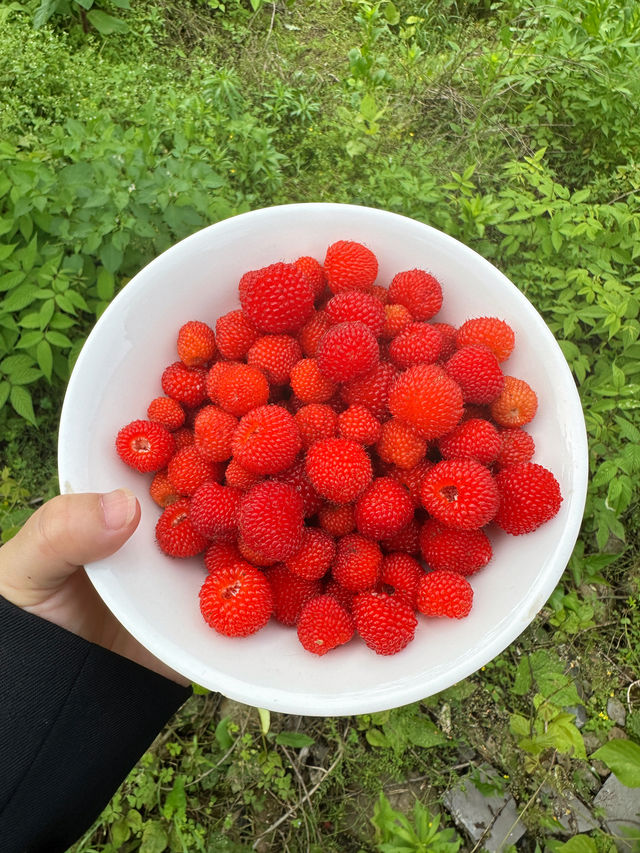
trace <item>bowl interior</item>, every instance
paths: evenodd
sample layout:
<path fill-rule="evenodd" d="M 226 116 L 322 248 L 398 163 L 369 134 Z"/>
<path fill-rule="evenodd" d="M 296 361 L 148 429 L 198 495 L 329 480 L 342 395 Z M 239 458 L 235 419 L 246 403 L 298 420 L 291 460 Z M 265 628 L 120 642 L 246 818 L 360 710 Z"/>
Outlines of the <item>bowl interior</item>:
<path fill-rule="evenodd" d="M 314 715 L 354 714 L 395 707 L 428 696 L 464 678 L 498 654 L 527 626 L 546 601 L 564 570 L 578 533 L 584 505 L 587 477 L 587 453 L 583 415 L 571 373 L 555 340 L 539 315 L 518 289 L 492 265 L 459 242 L 424 224 L 384 211 L 347 205 L 305 204 L 269 208 L 234 217 L 198 232 L 158 257 L 131 280 L 100 318 L 80 355 L 69 384 L 61 418 L 59 445 L 59 471 L 61 492 L 105 491 L 125 485 L 135 492 L 142 506 L 142 520 L 135 534 L 118 553 L 87 568 L 100 595 L 128 630 L 158 657 L 199 684 L 246 703 L 277 711 Z M 198 612 L 198 591 L 205 574 L 201 558 L 176 561 L 161 554 L 154 541 L 154 529 L 159 511 L 147 493 L 150 479 L 123 466 L 114 450 L 114 437 L 123 425 L 146 414 L 147 402 L 161 394 L 160 377 L 165 366 L 176 360 L 175 341 L 180 325 L 195 318 L 213 325 L 218 316 L 238 306 L 237 283 L 244 271 L 309 254 L 322 261 L 328 245 L 338 239 L 357 240 L 372 248 L 380 262 L 378 282 L 387 286 L 396 272 L 417 267 L 429 270 L 443 283 L 444 307 L 435 319 L 457 325 L 472 316 L 500 316 L 515 328 L 516 348 L 503 370 L 528 381 L 539 395 L 539 412 L 528 428 L 537 445 L 534 459 L 552 470 L 560 482 L 564 501 L 557 517 L 529 536 L 514 537 L 489 529 L 495 555 L 488 567 L 471 579 L 475 594 L 471 615 L 462 621 L 420 617 L 416 638 L 403 652 L 390 658 L 377 656 L 357 640 L 319 659 L 301 649 L 294 630 L 272 624 L 246 639 L 226 639 L 207 627 Z"/>

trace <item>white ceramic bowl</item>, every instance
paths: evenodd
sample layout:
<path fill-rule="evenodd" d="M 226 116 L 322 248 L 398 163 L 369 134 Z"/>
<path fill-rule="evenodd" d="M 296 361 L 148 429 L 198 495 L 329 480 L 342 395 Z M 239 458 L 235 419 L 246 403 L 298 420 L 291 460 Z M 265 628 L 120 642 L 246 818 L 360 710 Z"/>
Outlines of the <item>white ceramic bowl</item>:
<path fill-rule="evenodd" d="M 163 253 L 135 276 L 102 315 L 81 352 L 68 387 L 61 418 L 59 445 L 59 472 L 61 492 L 106 491 L 124 485 L 136 492 L 142 506 L 142 520 L 134 536 L 116 555 L 87 567 L 89 575 L 100 595 L 125 627 L 160 659 L 195 682 L 241 702 L 281 712 L 326 716 L 371 712 L 396 707 L 429 696 L 461 680 L 495 657 L 524 630 L 547 601 L 567 563 L 579 531 L 584 506 L 588 471 L 586 434 L 580 402 L 569 367 L 546 324 L 521 292 L 490 263 L 460 242 L 422 223 L 382 210 L 346 205 L 318 203 L 285 205 L 246 213 L 205 228 Z M 377 656 L 358 639 L 320 658 L 301 649 L 295 631 L 272 622 L 248 639 L 227 639 L 208 628 L 199 614 L 198 591 L 205 575 L 201 558 L 177 562 L 161 554 L 153 538 L 158 509 L 148 495 L 148 479 L 125 467 L 114 452 L 114 439 L 121 426 L 146 414 L 147 402 L 161 393 L 160 376 L 165 366 L 176 359 L 175 342 L 179 325 L 196 318 L 213 325 L 218 316 L 238 306 L 237 283 L 244 271 L 309 254 L 322 261 L 327 246 L 340 238 L 362 242 L 376 253 L 380 265 L 378 282 L 387 286 L 395 272 L 416 267 L 430 270 L 442 283 L 445 303 L 435 320 L 460 324 L 469 317 L 492 315 L 505 319 L 516 331 L 516 349 L 503 369 L 529 382 L 539 395 L 539 410 L 529 429 L 536 442 L 536 460 L 552 470 L 559 481 L 564 499 L 559 515 L 531 535 L 514 537 L 492 530 L 493 562 L 471 579 L 475 594 L 473 611 L 464 621 L 420 617 L 415 641 L 393 657 Z"/>

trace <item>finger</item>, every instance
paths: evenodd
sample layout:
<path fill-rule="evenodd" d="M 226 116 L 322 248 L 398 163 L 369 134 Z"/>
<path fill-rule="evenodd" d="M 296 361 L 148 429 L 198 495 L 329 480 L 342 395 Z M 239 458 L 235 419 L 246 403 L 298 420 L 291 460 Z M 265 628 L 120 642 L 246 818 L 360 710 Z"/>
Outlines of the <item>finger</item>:
<path fill-rule="evenodd" d="M 40 602 L 66 581 L 81 565 L 102 559 L 117 551 L 135 530 L 140 518 L 140 507 L 134 495 L 126 489 L 119 489 L 103 495 L 91 493 L 59 496 L 49 501 L 34 513 L 19 532 L 0 549 L 0 594 L 20 607 L 31 606 Z"/>

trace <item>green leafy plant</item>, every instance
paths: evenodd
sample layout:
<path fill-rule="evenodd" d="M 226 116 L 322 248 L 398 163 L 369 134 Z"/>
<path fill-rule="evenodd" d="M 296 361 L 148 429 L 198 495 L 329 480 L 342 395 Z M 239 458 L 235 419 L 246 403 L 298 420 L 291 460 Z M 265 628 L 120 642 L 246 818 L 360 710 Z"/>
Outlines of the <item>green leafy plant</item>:
<path fill-rule="evenodd" d="M 41 0 L 33 18 L 33 24 L 35 28 L 40 28 L 55 16 L 79 21 L 85 33 L 93 28 L 102 35 L 110 35 L 114 33 L 123 33 L 129 31 L 129 26 L 124 20 L 105 11 L 102 4 L 97 3 L 93 0 Z M 130 10 L 130 0 L 110 0 L 110 3 L 120 9 Z"/>
<path fill-rule="evenodd" d="M 463 842 L 452 828 L 441 828 L 441 817 L 431 813 L 428 807 L 416 800 L 414 804 L 412 821 L 405 815 L 393 809 L 387 798 L 381 793 L 375 808 L 372 822 L 376 831 L 377 850 L 381 853 L 457 853 Z"/>

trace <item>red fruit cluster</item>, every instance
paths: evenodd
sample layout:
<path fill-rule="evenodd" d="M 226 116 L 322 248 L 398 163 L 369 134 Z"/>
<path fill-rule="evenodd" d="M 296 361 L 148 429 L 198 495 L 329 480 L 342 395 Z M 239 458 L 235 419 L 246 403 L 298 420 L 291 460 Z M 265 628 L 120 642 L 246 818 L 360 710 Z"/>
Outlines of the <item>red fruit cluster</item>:
<path fill-rule="evenodd" d="M 389 282 L 378 282 L 378 260 L 369 247 L 343 239 L 329 246 L 323 262 L 308 256 L 246 272 L 238 283 L 240 307 L 216 319 L 213 325 L 191 319 L 177 331 L 177 358 L 160 377 L 164 395 L 149 402 L 146 420 L 135 420 L 121 429 L 115 443 L 121 460 L 151 477 L 150 494 L 162 511 L 156 526 L 156 541 L 165 554 L 181 559 L 201 555 L 207 572 L 200 594 L 201 615 L 212 628 L 227 636 L 247 636 L 261 629 L 271 619 L 296 629 L 302 648 L 321 656 L 357 636 L 379 655 L 395 654 L 413 640 L 420 616 L 464 618 L 472 607 L 473 590 L 467 578 L 488 565 L 493 553 L 485 528 L 494 523 L 513 536 L 530 532 L 557 514 L 563 497 L 553 473 L 531 460 L 536 446 L 524 428 L 536 414 L 538 398 L 526 381 L 502 372 L 516 341 L 512 328 L 499 317 L 470 318 L 458 328 L 434 320 L 443 302 L 442 286 L 428 270 L 399 271 Z"/>

